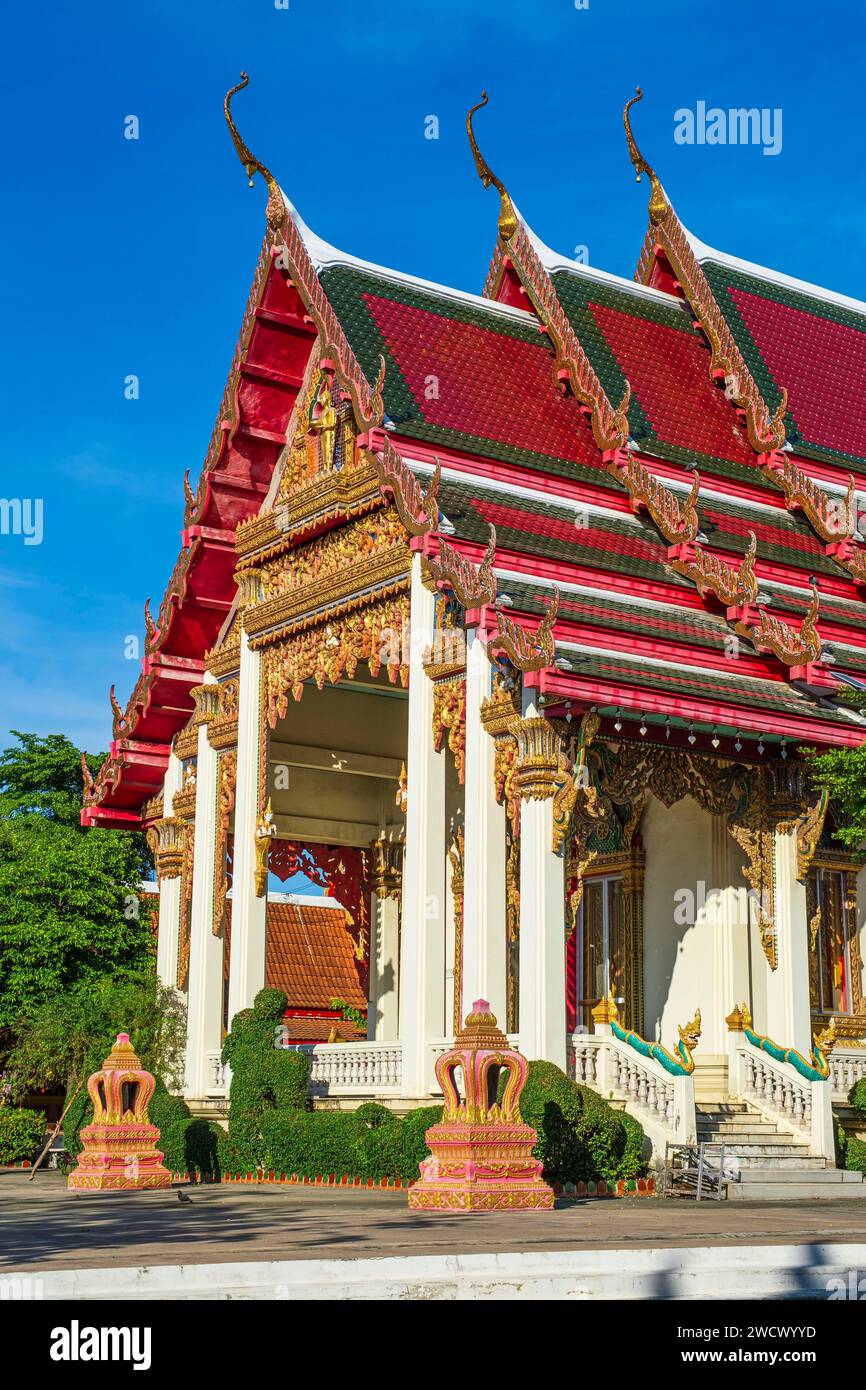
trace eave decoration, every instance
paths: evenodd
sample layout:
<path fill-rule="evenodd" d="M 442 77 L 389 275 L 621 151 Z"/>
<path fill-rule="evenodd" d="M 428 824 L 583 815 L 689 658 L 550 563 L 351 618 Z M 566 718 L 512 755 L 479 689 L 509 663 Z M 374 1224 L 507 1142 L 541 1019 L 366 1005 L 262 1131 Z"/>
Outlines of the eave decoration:
<path fill-rule="evenodd" d="M 525 674 L 542 670 L 552 665 L 555 658 L 553 631 L 559 607 L 560 591 L 555 587 L 545 613 L 534 633 L 522 627 L 508 616 L 502 608 L 496 607 L 496 614 L 498 631 L 485 645 L 490 659 L 494 660 L 496 653 L 503 653 L 515 668 Z"/>
<path fill-rule="evenodd" d="M 817 620 L 819 608 L 819 591 L 813 584 L 810 605 L 799 630 L 759 608 L 759 621 L 757 625 L 741 622 L 736 623 L 736 631 L 751 641 L 759 652 L 768 652 L 775 656 L 787 666 L 803 666 L 819 661 L 822 653 L 822 643 L 817 628 Z"/>
<path fill-rule="evenodd" d="M 493 603 L 496 597 L 497 584 L 493 569 L 496 545 L 496 528 L 490 523 L 488 545 L 478 567 L 463 556 L 443 537 L 439 537 L 439 560 L 427 559 L 427 569 L 437 586 L 450 590 L 464 610 L 479 609 Z"/>
<path fill-rule="evenodd" d="M 700 477 L 695 473 L 688 493 L 683 500 L 677 493 L 660 482 L 645 464 L 641 462 L 633 451 L 627 448 L 619 448 L 604 456 L 607 470 L 628 492 L 635 510 L 646 510 L 668 542 L 674 544 L 693 541 L 698 533 L 700 525 L 695 504 L 699 493 Z"/>
<path fill-rule="evenodd" d="M 753 604 L 757 598 L 759 589 L 755 568 L 757 545 L 755 533 L 750 530 L 748 548 L 739 566 L 733 566 L 706 551 L 698 544 L 685 545 L 676 549 L 675 553 L 669 556 L 669 562 L 673 570 L 691 579 L 704 599 L 711 594 L 728 608 L 739 609 Z"/>
<path fill-rule="evenodd" d="M 825 551 L 860 585 L 866 584 L 866 552 L 855 544 L 854 481 L 851 477 L 844 503 L 828 495 L 790 456 L 786 449 L 785 415 L 787 410 L 787 391 L 782 387 L 776 409 L 771 413 L 739 349 L 683 227 L 662 188 L 657 175 L 638 149 L 632 130 L 630 112 L 633 105 L 644 97 L 640 86 L 626 104 L 623 113 L 628 150 L 638 183 L 645 172 L 650 181 L 649 226 L 634 279 L 648 285 L 656 256 L 663 253 L 709 345 L 711 379 L 725 388 L 743 423 L 762 472 L 783 492 L 789 509 L 801 511 L 825 546 Z"/>

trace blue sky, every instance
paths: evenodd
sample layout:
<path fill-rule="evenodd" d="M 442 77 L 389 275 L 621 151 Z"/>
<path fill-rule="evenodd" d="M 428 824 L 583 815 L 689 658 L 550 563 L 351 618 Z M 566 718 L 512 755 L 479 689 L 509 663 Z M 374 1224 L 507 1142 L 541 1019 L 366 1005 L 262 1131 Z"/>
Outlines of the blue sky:
<path fill-rule="evenodd" d="M 66 733 L 93 752 L 110 739 L 109 684 L 124 703 L 140 668 L 123 655 L 128 634 L 142 635 L 145 597 L 156 611 L 179 547 L 184 469 L 198 475 L 225 381 L 263 231 L 264 188 L 248 189 L 223 123 L 221 98 L 245 65 L 253 83 L 237 100 L 236 117 L 251 148 L 272 168 L 308 223 L 327 240 L 368 259 L 467 289 L 481 289 L 495 233 L 496 201 L 477 181 L 465 141 L 464 112 L 486 85 L 492 101 L 477 123 L 483 149 L 538 235 L 561 252 L 586 244 L 592 263 L 630 277 L 645 230 L 647 187 L 636 188 L 626 156 L 620 109 L 639 82 L 647 97 L 634 116 L 640 141 L 687 226 L 715 247 L 866 298 L 866 241 L 859 110 L 847 58 L 862 41 L 862 11 L 853 4 L 657 1 L 652 5 L 595 0 L 579 11 L 572 0 L 333 3 L 203 0 L 87 3 L 72 7 L 18 7 L 6 17 L 6 60 L 2 93 L 4 299 L 2 497 L 43 498 L 44 536 L 40 546 L 0 534 L 0 738 L 11 728 Z M 759 148 L 676 144 L 674 111 L 708 105 L 782 108 L 782 153 L 766 158 Z M 140 378 L 139 400 L 124 400 L 124 377 Z M 123 138 L 127 115 L 140 119 L 140 139 Z M 428 115 L 439 118 L 439 140 L 423 138 Z"/>

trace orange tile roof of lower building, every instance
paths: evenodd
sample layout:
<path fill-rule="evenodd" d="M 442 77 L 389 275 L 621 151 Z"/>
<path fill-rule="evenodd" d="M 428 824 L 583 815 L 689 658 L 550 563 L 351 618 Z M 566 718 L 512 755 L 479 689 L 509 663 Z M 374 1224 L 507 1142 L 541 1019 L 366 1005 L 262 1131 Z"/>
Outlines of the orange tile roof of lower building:
<path fill-rule="evenodd" d="M 352 939 L 346 925 L 346 915 L 342 909 L 317 905 L 269 901 L 267 907 L 266 960 L 266 985 L 284 991 L 289 1009 L 329 1009 L 331 998 L 339 998 L 352 1008 L 366 1008 L 367 1000 L 360 984 Z M 227 905 L 226 941 L 224 955 L 226 978 L 229 970 L 231 937 L 231 899 Z"/>

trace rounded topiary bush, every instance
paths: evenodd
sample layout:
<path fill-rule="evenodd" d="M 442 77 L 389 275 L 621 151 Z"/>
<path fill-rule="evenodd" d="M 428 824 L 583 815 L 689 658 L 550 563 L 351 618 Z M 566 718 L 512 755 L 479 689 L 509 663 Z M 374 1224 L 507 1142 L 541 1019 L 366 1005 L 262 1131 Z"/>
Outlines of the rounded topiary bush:
<path fill-rule="evenodd" d="M 866 1118 L 866 1076 L 857 1081 L 852 1088 L 849 1093 L 848 1099 L 850 1104 Z"/>
<path fill-rule="evenodd" d="M 45 1114 L 41 1110 L 8 1106 L 0 1106 L 0 1166 L 35 1159 L 42 1144 L 46 1126 Z"/>
<path fill-rule="evenodd" d="M 222 1151 L 232 1165 L 232 1171 L 248 1172 L 260 1167 L 273 1168 L 268 1158 L 270 1139 L 265 1138 L 263 1118 L 271 1111 L 302 1113 L 308 1110 L 309 1057 L 305 1054 L 283 1047 L 286 997 L 282 991 L 264 988 L 256 997 L 253 1007 L 236 1013 L 222 1051 L 222 1059 L 231 1066 L 229 1138 Z"/>

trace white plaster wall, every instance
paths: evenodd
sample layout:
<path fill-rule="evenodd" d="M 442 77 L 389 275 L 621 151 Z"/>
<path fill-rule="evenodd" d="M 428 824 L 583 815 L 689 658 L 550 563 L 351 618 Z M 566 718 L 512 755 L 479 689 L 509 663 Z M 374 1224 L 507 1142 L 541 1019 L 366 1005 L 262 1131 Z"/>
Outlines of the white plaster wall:
<path fill-rule="evenodd" d="M 674 922 L 679 890 L 689 889 L 696 894 L 699 880 L 711 884 L 711 819 L 688 797 L 669 809 L 650 796 L 642 821 L 641 830 L 646 852 L 644 908 L 644 1031 L 647 1038 L 659 1040 L 671 1049 L 678 1036 L 677 1025 L 689 1021 L 699 1005 L 705 1020 L 714 988 L 714 943 L 708 910 L 697 912 L 694 925 Z"/>

